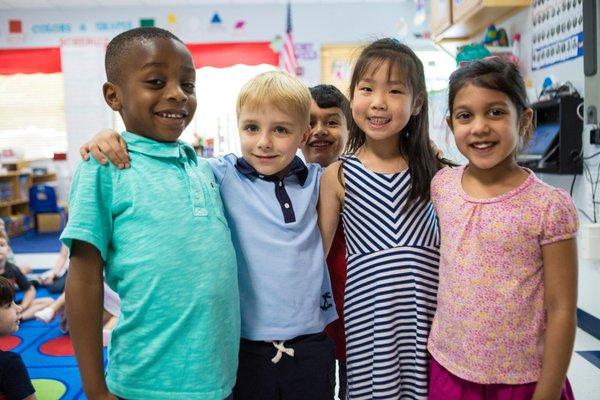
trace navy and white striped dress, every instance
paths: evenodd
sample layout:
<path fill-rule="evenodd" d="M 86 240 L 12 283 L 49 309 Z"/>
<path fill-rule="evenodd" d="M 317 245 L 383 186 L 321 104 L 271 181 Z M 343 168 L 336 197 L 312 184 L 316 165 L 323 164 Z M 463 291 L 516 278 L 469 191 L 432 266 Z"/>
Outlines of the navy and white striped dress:
<path fill-rule="evenodd" d="M 345 291 L 344 313 L 347 347 L 348 399 L 427 399 L 428 366 L 427 339 L 436 306 L 440 238 L 436 216 L 431 202 L 419 202 L 403 210 L 409 194 L 411 179 L 408 170 L 392 174 L 376 173 L 367 169 L 354 155 L 345 157 L 342 166 L 345 183 L 345 198 L 342 216 L 347 248 L 347 279 Z"/>

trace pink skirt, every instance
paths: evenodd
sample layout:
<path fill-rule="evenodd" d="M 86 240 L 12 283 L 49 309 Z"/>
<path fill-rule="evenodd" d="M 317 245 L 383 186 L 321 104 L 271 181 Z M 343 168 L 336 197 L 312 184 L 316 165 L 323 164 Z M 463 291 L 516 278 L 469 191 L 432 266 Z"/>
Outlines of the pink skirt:
<path fill-rule="evenodd" d="M 536 382 L 523 384 L 481 384 L 468 381 L 455 376 L 441 365 L 433 358 L 430 363 L 429 376 L 429 400 L 530 400 L 534 393 L 536 386 Z M 561 395 L 561 400 L 574 400 L 574 396 L 568 380 L 565 380 Z"/>

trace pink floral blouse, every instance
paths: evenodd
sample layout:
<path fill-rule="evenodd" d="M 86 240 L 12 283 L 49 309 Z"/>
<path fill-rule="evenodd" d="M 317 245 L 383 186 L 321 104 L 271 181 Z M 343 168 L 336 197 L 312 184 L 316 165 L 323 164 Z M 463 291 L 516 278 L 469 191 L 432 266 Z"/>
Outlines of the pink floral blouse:
<path fill-rule="evenodd" d="M 443 169 L 434 178 L 431 185 L 432 200 L 440 221 L 441 237 L 438 304 L 427 347 L 434 358 L 451 373 L 468 381 L 485 384 L 518 384 L 538 381 L 541 368 L 546 324 L 541 246 L 575 237 L 579 226 L 577 211 L 568 193 L 545 184 L 530 171 L 530 176 L 518 187 L 498 197 L 482 199 L 472 198 L 464 192 L 461 181 L 465 167 Z"/>

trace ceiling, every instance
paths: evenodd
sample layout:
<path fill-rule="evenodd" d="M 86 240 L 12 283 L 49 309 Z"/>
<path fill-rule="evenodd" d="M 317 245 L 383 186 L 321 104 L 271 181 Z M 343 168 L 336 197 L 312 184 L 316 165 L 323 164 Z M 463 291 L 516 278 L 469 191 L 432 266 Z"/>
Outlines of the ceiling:
<path fill-rule="evenodd" d="M 250 4 L 285 4 L 289 0 L 0 0 L 0 10 L 26 10 L 49 9 L 66 9 L 89 8 L 123 7 L 152 6 L 205 5 Z M 367 3 L 374 0 L 292 0 L 291 4 L 310 4 L 343 3 Z M 378 3 L 385 2 L 399 2 L 399 0 L 377 0 Z"/>

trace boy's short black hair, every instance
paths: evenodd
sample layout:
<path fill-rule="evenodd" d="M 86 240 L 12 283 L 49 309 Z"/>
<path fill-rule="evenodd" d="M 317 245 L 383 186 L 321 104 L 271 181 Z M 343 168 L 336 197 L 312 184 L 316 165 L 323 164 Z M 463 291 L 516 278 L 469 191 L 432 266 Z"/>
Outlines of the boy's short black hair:
<path fill-rule="evenodd" d="M 5 307 L 13 302 L 15 294 L 15 290 L 13 286 L 10 281 L 0 275 L 0 307 Z"/>
<path fill-rule="evenodd" d="M 336 107 L 341 109 L 345 117 L 348 124 L 349 125 L 352 118 L 350 110 L 350 105 L 349 101 L 339 89 L 333 85 L 321 84 L 313 87 L 309 88 L 312 97 L 316 104 L 321 108 L 329 108 Z"/>
<path fill-rule="evenodd" d="M 112 83 L 119 83 L 121 76 L 121 64 L 122 62 L 133 45 L 144 41 L 149 41 L 157 39 L 170 39 L 183 43 L 179 38 L 169 31 L 155 27 L 139 27 L 124 32 L 114 37 L 109 43 L 106 50 L 105 61 L 105 68 L 107 76 L 107 80 Z"/>

